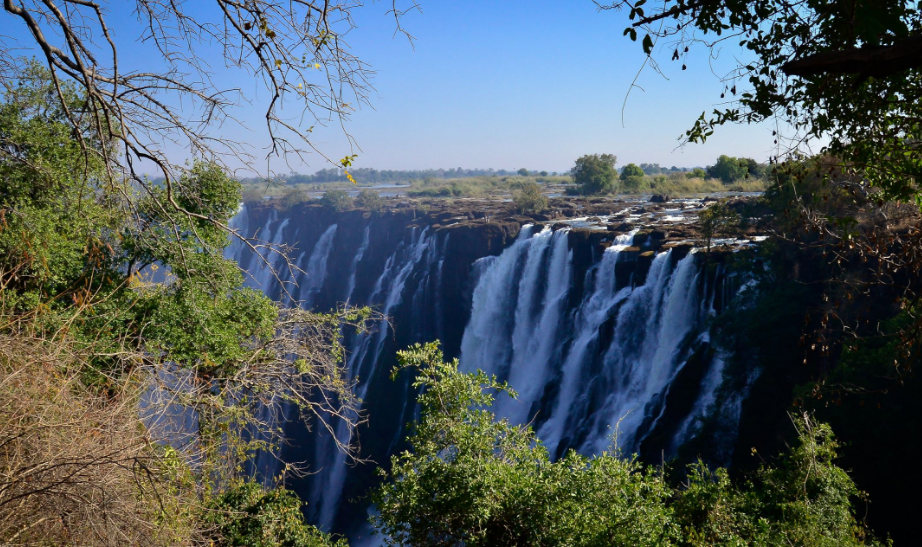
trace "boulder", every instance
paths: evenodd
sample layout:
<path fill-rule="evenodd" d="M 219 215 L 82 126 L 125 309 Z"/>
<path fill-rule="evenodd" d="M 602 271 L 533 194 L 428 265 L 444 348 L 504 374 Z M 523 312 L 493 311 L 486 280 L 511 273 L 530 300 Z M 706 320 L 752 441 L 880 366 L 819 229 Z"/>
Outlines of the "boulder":
<path fill-rule="evenodd" d="M 649 202 L 658 203 L 664 203 L 670 201 L 670 196 L 663 194 L 653 194 L 649 200 Z"/>
<path fill-rule="evenodd" d="M 608 226 L 608 231 L 628 232 L 633 229 L 633 225 L 629 223 L 626 222 L 615 225 L 613 224 Z"/>

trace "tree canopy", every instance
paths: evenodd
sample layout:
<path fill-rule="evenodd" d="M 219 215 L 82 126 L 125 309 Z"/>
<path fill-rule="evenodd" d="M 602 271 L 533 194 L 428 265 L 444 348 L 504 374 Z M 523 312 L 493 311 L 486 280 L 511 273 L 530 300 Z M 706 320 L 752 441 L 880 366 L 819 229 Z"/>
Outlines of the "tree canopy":
<path fill-rule="evenodd" d="M 350 429 L 359 421 L 356 396 L 342 364 L 341 327 L 363 314 L 354 310 L 324 315 L 279 306 L 260 291 L 246 287 L 238 264 L 223 257 L 229 241 L 225 227 L 241 202 L 240 185 L 213 163 L 193 162 L 178 173 L 171 190 L 162 185 L 135 186 L 128 177 L 107 177 L 104 150 L 114 140 L 87 115 L 76 120 L 88 153 L 75 138 L 69 113 L 85 113 L 91 104 L 78 85 L 58 83 L 66 102 L 60 104 L 51 73 L 32 63 L 13 81 L 4 81 L 0 117 L 0 338 L 4 383 L 29 369 L 30 353 L 49 354 L 41 364 L 55 373 L 34 379 L 74 393 L 75 407 L 87 410 L 72 423 L 48 423 L 49 431 L 81 430 L 83 416 L 106 423 L 106 432 L 133 432 L 127 446 L 112 448 L 112 454 L 58 452 L 40 452 L 38 467 L 68 471 L 51 486 L 28 477 L 31 462 L 0 450 L 0 475 L 34 481 L 22 498 L 29 507 L 47 505 L 48 496 L 80 496 L 81 476 L 100 476 L 115 482 L 123 499 L 162 495 L 207 498 L 235 485 L 256 452 L 277 456 L 283 433 L 265 417 L 291 407 L 315 425 L 331 429 L 334 414 Z M 50 388 L 31 384 L 18 404 L 24 439 L 42 432 L 28 412 L 41 405 Z M 184 414 L 195 415 L 195 427 L 179 427 L 189 419 Z M 83 449 L 101 450 L 109 445 L 89 443 Z M 29 513 L 37 524 L 51 517 Z M 120 469 L 119 473 L 95 472 L 108 466 Z M 149 519 L 137 526 L 157 528 Z M 297 463 L 288 472 L 300 472 Z"/>
<path fill-rule="evenodd" d="M 901 0 L 849 3 L 788 2 L 781 0 L 736 1 L 664 0 L 619 0 L 603 8 L 628 8 L 631 24 L 623 32 L 633 40 L 641 40 L 643 50 L 652 57 L 663 55 L 687 69 L 693 47 L 703 47 L 717 53 L 720 48 L 738 45 L 746 51 L 735 68 L 725 76 L 725 93 L 734 101 L 698 118 L 685 136 L 689 142 L 704 142 L 720 125 L 737 122 L 754 123 L 770 119 L 793 128 L 796 135 L 777 135 L 795 146 L 802 139 L 828 139 L 825 152 L 839 159 L 850 172 L 860 173 L 864 184 L 880 188 L 882 198 L 907 201 L 920 199 L 916 181 L 922 172 L 922 154 L 918 145 L 922 110 L 922 15 L 916 2 Z"/>
<path fill-rule="evenodd" d="M 575 166 L 570 170 L 574 183 L 580 186 L 581 193 L 587 195 L 613 192 L 618 175 L 615 167 L 618 158 L 611 154 L 592 154 L 582 156 L 575 161 Z"/>
<path fill-rule="evenodd" d="M 713 471 L 702 463 L 690 467 L 684 487 L 671 486 L 663 469 L 651 468 L 619 452 L 615 442 L 611 451 L 590 458 L 571 451 L 554 463 L 531 429 L 497 419 L 490 409 L 496 392 L 514 394 L 507 386 L 481 372 L 466 375 L 458 371 L 458 360 L 446 363 L 436 343 L 415 346 L 398 354 L 400 363 L 394 374 L 410 367 L 418 372 L 414 386 L 419 388 L 420 417 L 411 430 L 409 450 L 393 457 L 385 482 L 374 496 L 378 512 L 373 518 L 388 545 L 413 546 L 664 546 L 763 545 L 844 546 L 877 545 L 858 518 L 851 501 L 862 496 L 844 470 L 835 465 L 837 444 L 828 426 L 814 423 L 808 416 L 795 419 L 799 440 L 781 460 L 764 465 L 743 484 L 734 483 L 724 469 Z"/>
<path fill-rule="evenodd" d="M 620 177 L 620 181 L 625 181 L 631 177 L 643 177 L 645 173 L 642 168 L 633 163 L 629 163 L 621 170 Z"/>
<path fill-rule="evenodd" d="M 708 167 L 706 171 L 708 177 L 718 179 L 725 183 L 730 183 L 748 176 L 748 163 L 744 160 L 724 155 L 718 157 L 717 162 L 713 165 Z"/>

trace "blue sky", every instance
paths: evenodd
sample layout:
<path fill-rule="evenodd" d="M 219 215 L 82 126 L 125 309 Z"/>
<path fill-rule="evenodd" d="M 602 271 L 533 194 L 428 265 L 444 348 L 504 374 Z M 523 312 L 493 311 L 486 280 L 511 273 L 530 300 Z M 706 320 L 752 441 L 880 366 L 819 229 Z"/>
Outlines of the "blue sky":
<path fill-rule="evenodd" d="M 644 58 L 639 46 L 621 35 L 628 20 L 624 12 L 599 12 L 590 0 L 492 0 L 421 0 L 422 13 L 410 13 L 403 22 L 416 39 L 412 46 L 403 35 L 394 36 L 394 20 L 388 15 L 389 1 L 372 3 L 355 12 L 358 27 L 347 38 L 354 52 L 376 70 L 371 98 L 372 107 L 356 112 L 347 128 L 361 146 L 355 166 L 385 169 L 407 169 L 464 167 L 525 168 L 552 171 L 568 170 L 576 157 L 588 153 L 614 153 L 624 163 L 656 162 L 666 166 L 693 166 L 711 164 L 719 154 L 747 156 L 764 161 L 773 151 L 771 126 L 726 127 L 704 144 L 678 148 L 678 138 L 703 111 L 711 111 L 720 101 L 721 84 L 711 68 L 720 74 L 730 67 L 733 52 L 723 52 L 722 58 L 710 63 L 704 51 L 693 52 L 685 72 L 679 63 L 666 63 L 663 68 L 668 80 L 647 68 L 628 98 L 622 125 L 622 103 Z M 231 81 L 254 94 L 254 105 L 241 105 L 239 115 L 253 131 L 244 130 L 232 124 L 218 130 L 260 148 L 267 143 L 259 122 L 261 94 L 237 73 L 219 73 L 219 80 Z M 132 44 L 138 30 L 129 15 L 113 4 L 112 10 L 120 42 L 129 44 L 123 62 L 137 66 L 158 62 L 147 47 Z M 318 145 L 331 157 L 341 157 L 350 151 L 338 128 L 317 131 Z M 20 22 L 0 13 L 2 33 L 15 38 L 23 36 Z M 306 164 L 292 164 L 295 171 L 310 172 L 327 166 L 316 155 Z M 218 52 L 204 47 L 199 52 L 217 62 Z"/>

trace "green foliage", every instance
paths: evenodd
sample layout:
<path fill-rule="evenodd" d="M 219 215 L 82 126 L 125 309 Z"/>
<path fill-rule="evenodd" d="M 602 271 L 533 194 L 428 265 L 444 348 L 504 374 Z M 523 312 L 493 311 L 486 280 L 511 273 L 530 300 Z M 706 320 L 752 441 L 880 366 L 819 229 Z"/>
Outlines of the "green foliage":
<path fill-rule="evenodd" d="M 378 192 L 367 189 L 362 189 L 355 198 L 355 205 L 361 208 L 374 212 L 381 212 L 385 207 L 385 202 Z"/>
<path fill-rule="evenodd" d="M 348 193 L 342 190 L 328 190 L 320 197 L 320 202 L 323 207 L 338 212 L 345 211 L 353 206 L 353 199 Z"/>
<path fill-rule="evenodd" d="M 529 182 L 522 185 L 521 189 L 517 191 L 513 194 L 513 202 L 517 210 L 523 213 L 527 213 L 531 212 L 538 213 L 544 211 L 548 206 L 548 200 L 543 194 L 540 186 L 537 183 Z"/>
<path fill-rule="evenodd" d="M 787 232 L 798 231 L 803 228 L 801 214 L 803 206 L 809 208 L 816 214 L 833 219 L 843 229 L 843 235 L 848 236 L 849 232 L 854 232 L 857 223 L 856 216 L 858 208 L 867 203 L 868 198 L 847 189 L 848 184 L 855 186 L 860 182 L 859 178 L 849 174 L 838 165 L 837 159 L 820 156 L 790 161 L 774 166 L 771 176 L 773 183 L 767 188 L 762 200 L 771 208 L 775 215 L 774 222 L 777 227 Z"/>
<path fill-rule="evenodd" d="M 515 396 L 508 386 L 481 372 L 460 374 L 457 360 L 446 364 L 436 343 L 399 351 L 395 375 L 408 368 L 416 368 L 421 413 L 409 436 L 410 450 L 393 457 L 391 469 L 374 497 L 379 513 L 373 519 L 389 545 L 426 546 L 445 545 L 620 546 L 792 545 L 819 546 L 875 544 L 855 515 L 850 500 L 862 496 L 846 473 L 834 464 L 837 447 L 828 426 L 814 424 L 807 416 L 796 421 L 800 442 L 774 466 L 766 465 L 741 486 L 731 482 L 725 469 L 712 472 L 701 463 L 691 467 L 687 485 L 671 487 L 661 470 L 649 468 L 615 450 L 590 458 L 570 452 L 554 463 L 528 426 L 514 426 L 489 411 L 495 394 Z"/>
<path fill-rule="evenodd" d="M 246 205 L 252 205 L 259 204 L 263 203 L 264 199 L 264 190 L 257 188 L 252 187 L 245 189 L 242 193 L 242 202 Z"/>
<path fill-rule="evenodd" d="M 537 177 L 523 177 L 516 176 L 487 176 L 442 180 L 436 179 L 411 181 L 411 188 L 407 190 L 408 197 L 477 197 L 504 196 L 530 182 L 537 183 Z M 546 178 L 545 182 L 562 184 L 569 182 L 569 177 L 561 177 Z"/>
<path fill-rule="evenodd" d="M 624 193 L 639 193 L 650 189 L 651 186 L 643 175 L 637 176 L 636 175 L 621 179 L 621 191 Z"/>
<path fill-rule="evenodd" d="M 686 177 L 690 179 L 696 178 L 700 179 L 704 179 L 707 175 L 706 171 L 699 167 L 697 167 L 686 173 Z"/>
<path fill-rule="evenodd" d="M 869 185 L 882 189 L 881 199 L 906 202 L 917 201 L 919 194 L 918 178 L 922 172 L 922 156 L 917 151 L 922 113 L 922 76 L 917 45 L 922 36 L 922 15 L 917 2 L 904 0 L 850 3 L 790 3 L 780 0 L 698 2 L 684 0 L 653 2 L 642 7 L 618 1 L 612 7 L 630 6 L 632 23 L 624 32 L 635 39 L 639 31 L 661 39 L 661 44 L 678 37 L 674 50 L 665 52 L 684 69 L 696 57 L 689 49 L 702 44 L 710 48 L 722 47 L 728 37 L 746 51 L 737 56 L 739 64 L 727 72 L 732 75 L 720 96 L 731 95 L 731 103 L 708 114 L 703 112 L 686 135 L 691 142 L 704 142 L 720 126 L 731 122 L 752 124 L 771 119 L 774 125 L 793 128 L 799 142 L 810 138 L 828 143 L 821 152 L 838 159 L 842 168 L 861 175 Z M 699 38 L 704 35 L 717 36 L 710 40 Z"/>
<path fill-rule="evenodd" d="M 211 544 L 221 547 L 347 547 L 345 540 L 335 541 L 315 527 L 305 523 L 301 509 L 302 503 L 294 493 L 281 487 L 266 489 L 256 482 L 248 481 L 237 485 L 211 500 L 202 519 L 213 527 L 209 539 Z"/>
<path fill-rule="evenodd" d="M 615 168 L 617 160 L 616 156 L 609 154 L 594 154 L 583 156 L 577 159 L 571 171 L 574 183 L 579 185 L 581 192 L 586 195 L 609 193 L 614 191 L 618 174 Z"/>
<path fill-rule="evenodd" d="M 373 520 L 391 545 L 421 546 L 426 545 L 661 545 L 670 543 L 680 533 L 664 503 L 669 490 L 656 473 L 642 471 L 639 462 L 607 454 L 591 460 L 573 453 L 552 464 L 544 447 L 537 443 L 531 429 L 496 420 L 489 408 L 493 391 L 508 392 L 508 387 L 483 373 L 459 374 L 457 361 L 445 364 L 437 344 L 429 344 L 398 353 L 400 365 L 394 372 L 411 367 L 419 370 L 414 386 L 423 390 L 419 397 L 421 416 L 410 437 L 411 451 L 393 457 L 389 478 L 374 497 L 379 513 Z"/>
<path fill-rule="evenodd" d="M 687 485 L 675 504 L 676 519 L 683 523 L 685 545 L 702 547 L 715 545 L 804 546 L 853 546 L 878 544 L 857 521 L 851 500 L 864 497 L 846 472 L 835 464 L 838 446 L 828 425 L 815 423 L 807 416 L 794 421 L 798 434 L 798 443 L 775 465 L 764 465 L 739 488 L 732 484 L 725 469 L 719 469 L 712 473 L 702 462 L 691 467 Z"/>
<path fill-rule="evenodd" d="M 528 170 L 524 168 L 520 168 L 519 170 L 518 168 L 517 174 L 520 176 L 525 177 L 529 176 L 529 172 Z"/>
<path fill-rule="evenodd" d="M 625 181 L 632 177 L 643 177 L 645 173 L 640 167 L 633 163 L 629 163 L 621 170 L 620 177 L 620 181 Z"/>
<path fill-rule="evenodd" d="M 738 227 L 740 221 L 739 216 L 736 212 L 728 207 L 725 202 L 717 202 L 702 210 L 699 214 L 699 225 L 706 240 L 707 244 L 707 251 L 710 251 L 712 238 L 717 235 L 731 234 L 734 229 Z"/>
<path fill-rule="evenodd" d="M 717 161 L 714 165 L 707 168 L 707 176 L 713 178 L 721 180 L 723 183 L 728 184 L 744 178 L 749 174 L 748 161 L 724 155 L 718 157 Z"/>
<path fill-rule="evenodd" d="M 283 210 L 289 210 L 293 207 L 302 203 L 309 201 L 310 199 L 307 193 L 302 188 L 290 188 L 281 195 L 279 202 Z"/>

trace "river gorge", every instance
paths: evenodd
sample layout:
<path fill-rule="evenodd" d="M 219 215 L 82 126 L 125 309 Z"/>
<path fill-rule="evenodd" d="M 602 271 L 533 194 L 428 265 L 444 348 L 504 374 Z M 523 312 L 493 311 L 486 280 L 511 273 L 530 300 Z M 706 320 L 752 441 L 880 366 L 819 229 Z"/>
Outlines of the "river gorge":
<path fill-rule="evenodd" d="M 543 216 L 521 216 L 508 211 L 449 206 L 422 211 L 409 207 L 378 214 L 359 210 L 337 212 L 314 205 L 301 205 L 286 211 L 263 205 L 244 207 L 233 221 L 242 234 L 289 247 L 299 274 L 284 288 L 272 271 L 284 265 L 263 262 L 242 244 L 232 245 L 228 252 L 249 274 L 248 283 L 276 299 L 293 300 L 321 312 L 341 305 L 372 306 L 386 317 L 367 334 L 347 335 L 347 365 L 368 419 L 356 439 L 340 438 L 340 442 L 359 441 L 362 455 L 381 464 L 403 446 L 406 427 L 417 411 L 409 374 L 390 380 L 396 351 L 417 342 L 440 340 L 447 358 L 459 357 L 463 371 L 481 369 L 510 384 L 519 398 L 499 397 L 494 410 L 514 423 L 530 423 L 554 457 L 572 448 L 589 455 L 613 448 L 657 462 L 673 457 L 707 415 L 723 423 L 709 456 L 717 463 L 730 463 L 736 442 L 736 430 L 755 369 L 733 389 L 723 389 L 726 351 L 712 334 L 711 323 L 750 286 L 746 273 L 724 266 L 727 256 L 757 244 L 759 236 L 713 242 L 714 249 L 705 250 L 695 220 L 705 202 L 692 199 L 663 204 L 635 201 L 584 203 Z M 294 443 L 283 448 L 283 460 L 305 462 L 314 473 L 289 485 L 307 502 L 308 517 L 322 528 L 357 537 L 365 526 L 367 502 L 360 501 L 374 480 L 373 465 L 351 465 L 324 433 L 293 433 Z M 259 470 L 265 479 L 279 472 L 276 464 L 263 463 Z M 297 423 L 283 426 L 301 432 Z"/>

